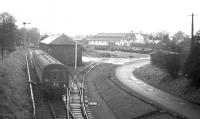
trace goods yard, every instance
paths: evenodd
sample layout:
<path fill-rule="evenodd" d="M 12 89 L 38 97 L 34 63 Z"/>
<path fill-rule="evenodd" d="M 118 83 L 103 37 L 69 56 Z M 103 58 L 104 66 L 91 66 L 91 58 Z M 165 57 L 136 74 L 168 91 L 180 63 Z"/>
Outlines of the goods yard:
<path fill-rule="evenodd" d="M 117 59 L 113 58 L 103 57 L 93 57 L 87 56 L 83 59 L 87 59 L 88 62 L 77 71 L 73 73 L 73 70 L 68 68 L 57 60 L 46 53 L 42 51 L 38 50 L 27 50 L 27 66 L 30 85 L 32 99 L 33 109 L 33 114 L 35 119 L 102 119 L 106 118 L 113 119 L 161 119 L 187 119 L 187 117 L 176 113 L 169 110 L 131 90 L 116 78 L 113 72 L 116 67 L 127 63 L 128 61 L 122 58 L 118 58 L 122 63 L 117 62 Z M 142 58 L 130 58 L 129 61 L 133 63 L 140 60 L 149 59 L 144 57 Z M 117 65 L 113 64 L 116 63 Z"/>
<path fill-rule="evenodd" d="M 32 50 L 31 53 L 27 53 L 27 57 L 31 54 L 32 59 L 28 58 L 27 59 L 27 64 L 28 74 L 30 82 L 35 82 L 31 84 L 30 85 L 30 86 L 34 110 L 34 117 L 37 118 L 45 118 L 60 119 L 64 119 L 69 118 L 67 119 L 84 118 L 93 118 L 90 110 L 88 105 L 85 105 L 85 103 L 87 96 L 84 92 L 85 92 L 84 85 L 84 79 L 86 74 L 93 68 L 97 65 L 96 63 L 92 63 L 88 65 L 82 69 L 74 76 L 70 74 L 72 77 L 70 81 L 68 77 L 69 72 L 64 65 L 46 53 L 39 50 Z M 29 61 L 31 61 L 32 65 L 32 69 L 35 69 L 36 77 L 33 77 L 34 72 L 33 70 L 31 74 L 29 71 Z"/>

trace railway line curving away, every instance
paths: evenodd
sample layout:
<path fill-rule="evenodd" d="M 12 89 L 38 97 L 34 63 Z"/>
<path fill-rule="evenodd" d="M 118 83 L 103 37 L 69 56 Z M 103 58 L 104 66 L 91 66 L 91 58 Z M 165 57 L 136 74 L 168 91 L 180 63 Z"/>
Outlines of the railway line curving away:
<path fill-rule="evenodd" d="M 66 101 L 67 99 L 66 103 L 68 106 L 71 114 L 70 117 L 73 118 L 93 119 L 94 119 L 93 115 L 92 114 L 88 104 L 85 103 L 88 102 L 87 98 L 87 94 L 84 92 L 88 92 L 85 90 L 87 90 L 84 85 L 85 85 L 85 77 L 89 71 L 95 67 L 95 66 L 99 64 L 95 63 L 91 63 L 91 64 L 80 70 L 75 76 L 73 80 L 70 84 L 68 92 L 67 98 L 65 97 Z"/>

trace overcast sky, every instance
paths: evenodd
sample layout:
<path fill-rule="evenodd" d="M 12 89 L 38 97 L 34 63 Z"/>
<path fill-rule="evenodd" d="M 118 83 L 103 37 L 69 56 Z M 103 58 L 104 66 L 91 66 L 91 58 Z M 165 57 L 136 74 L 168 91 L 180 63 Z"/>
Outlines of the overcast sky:
<path fill-rule="evenodd" d="M 32 23 L 29 27 L 35 27 L 39 28 L 42 33 L 48 32 L 49 33 L 64 33 L 68 35 L 73 36 L 79 34 L 94 34 L 100 32 L 128 32 L 132 31 L 134 32 L 143 31 L 147 33 L 151 33 L 161 31 L 167 31 L 173 34 L 180 30 L 190 34 L 191 28 L 191 17 L 189 16 L 193 11 L 197 16 L 194 17 L 195 23 L 195 31 L 200 29 L 200 0 L 1 0 L 0 12 L 8 12 L 12 14 L 16 19 L 18 25 L 22 26 L 23 21 Z"/>

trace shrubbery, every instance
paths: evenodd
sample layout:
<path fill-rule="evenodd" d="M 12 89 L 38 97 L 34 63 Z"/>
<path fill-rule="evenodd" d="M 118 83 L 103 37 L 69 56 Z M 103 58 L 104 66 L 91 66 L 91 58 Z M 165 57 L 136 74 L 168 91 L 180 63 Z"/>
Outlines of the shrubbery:
<path fill-rule="evenodd" d="M 180 54 L 175 52 L 169 52 L 161 50 L 158 50 L 150 54 L 151 56 L 151 63 L 156 66 L 164 69 L 168 69 L 167 70 L 173 79 L 177 78 L 178 74 L 179 71 L 181 66 L 180 65 Z"/>
<path fill-rule="evenodd" d="M 160 42 L 154 47 L 157 49 L 161 49 L 156 51 L 151 54 L 151 63 L 156 66 L 166 69 L 168 69 L 167 70 L 173 79 L 177 78 L 178 75 L 180 71 L 182 72 L 186 58 L 188 55 L 190 48 L 190 38 L 184 33 L 180 31 L 175 34 L 174 33 L 173 39 L 170 39 L 169 35 L 168 34 L 164 34 Z"/>
<path fill-rule="evenodd" d="M 18 50 L 12 53 L 11 53 L 9 57 L 2 61 L 0 61 L 0 98 L 1 96 L 0 103 L 0 119 L 29 119 L 31 115 L 31 110 L 30 96 L 28 88 L 28 80 L 24 71 L 25 67 L 26 67 L 25 62 L 25 54 L 24 50 Z"/>
<path fill-rule="evenodd" d="M 199 42 L 196 42 L 192 47 L 187 59 L 187 61 L 186 61 L 184 69 L 185 69 L 184 72 L 185 70 L 184 74 L 190 79 L 192 79 L 191 84 L 194 86 L 199 88 L 200 86 L 200 46 Z M 196 37 L 199 39 L 195 39 L 199 41 L 200 39 L 200 37 Z M 193 40 L 195 40 L 194 38 Z"/>

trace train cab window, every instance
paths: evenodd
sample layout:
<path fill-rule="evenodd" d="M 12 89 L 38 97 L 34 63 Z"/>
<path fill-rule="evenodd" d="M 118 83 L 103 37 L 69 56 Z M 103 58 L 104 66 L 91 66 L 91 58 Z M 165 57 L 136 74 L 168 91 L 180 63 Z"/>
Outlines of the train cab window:
<path fill-rule="evenodd" d="M 53 86 L 55 87 L 59 87 L 59 83 L 57 82 L 53 82 Z"/>
<path fill-rule="evenodd" d="M 59 81 L 66 81 L 67 79 L 67 75 L 65 71 L 60 71 L 59 74 Z"/>
<path fill-rule="evenodd" d="M 53 75 L 53 81 L 59 81 L 58 77 L 59 79 L 58 75 L 59 76 L 58 72 L 54 72 L 52 73 Z"/>
<path fill-rule="evenodd" d="M 51 72 L 44 72 L 44 76 L 43 77 L 45 82 L 51 82 L 51 78 L 52 80 L 51 76 L 52 78 L 51 74 L 52 76 Z"/>

